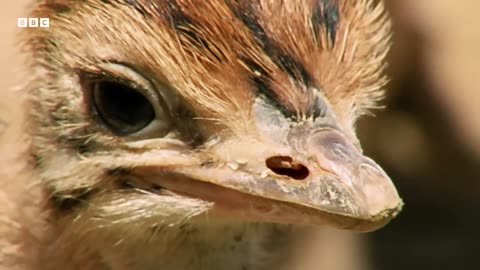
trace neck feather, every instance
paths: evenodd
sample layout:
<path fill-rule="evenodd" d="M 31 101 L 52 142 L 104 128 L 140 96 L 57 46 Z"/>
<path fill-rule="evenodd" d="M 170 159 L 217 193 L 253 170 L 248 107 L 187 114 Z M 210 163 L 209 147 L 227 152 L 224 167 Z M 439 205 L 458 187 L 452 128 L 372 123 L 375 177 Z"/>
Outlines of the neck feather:
<path fill-rule="evenodd" d="M 159 269 L 178 270 L 256 270 L 279 269 L 286 258 L 285 253 L 291 239 L 292 231 L 290 226 L 270 224 L 248 223 L 227 223 L 217 224 L 212 222 L 207 224 L 186 224 L 165 229 L 149 239 L 124 241 L 125 242 L 106 245 L 102 243 L 90 247 L 85 243 L 74 244 L 70 246 L 71 250 L 65 249 L 60 250 L 53 245 L 45 252 L 56 253 L 53 259 L 48 255 L 49 260 L 44 266 L 49 265 L 51 261 L 55 264 L 44 268 L 50 270 L 64 269 L 101 270 L 105 269 L 128 270 L 155 270 Z M 90 266 L 86 266 L 82 261 L 87 262 Z M 75 258 L 81 260 L 76 263 Z M 79 245 L 85 246 L 79 249 Z"/>

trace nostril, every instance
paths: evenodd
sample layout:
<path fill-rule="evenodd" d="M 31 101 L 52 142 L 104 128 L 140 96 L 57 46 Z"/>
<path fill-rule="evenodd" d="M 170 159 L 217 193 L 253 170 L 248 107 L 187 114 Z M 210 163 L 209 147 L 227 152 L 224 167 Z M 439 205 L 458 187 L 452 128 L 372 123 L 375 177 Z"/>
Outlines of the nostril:
<path fill-rule="evenodd" d="M 302 164 L 295 161 L 291 157 L 287 156 L 274 156 L 266 159 L 266 166 L 276 174 L 288 176 L 296 180 L 303 180 L 308 177 L 309 171 L 307 167 Z"/>

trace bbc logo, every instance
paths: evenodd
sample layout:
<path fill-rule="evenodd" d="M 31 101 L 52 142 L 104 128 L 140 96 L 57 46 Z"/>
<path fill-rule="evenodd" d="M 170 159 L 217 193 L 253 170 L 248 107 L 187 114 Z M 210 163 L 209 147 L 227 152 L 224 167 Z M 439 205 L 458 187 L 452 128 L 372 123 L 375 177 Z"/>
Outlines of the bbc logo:
<path fill-rule="evenodd" d="M 27 27 L 37 28 L 38 27 L 42 27 L 44 28 L 49 27 L 49 18 L 18 18 L 18 27 L 24 28 Z"/>

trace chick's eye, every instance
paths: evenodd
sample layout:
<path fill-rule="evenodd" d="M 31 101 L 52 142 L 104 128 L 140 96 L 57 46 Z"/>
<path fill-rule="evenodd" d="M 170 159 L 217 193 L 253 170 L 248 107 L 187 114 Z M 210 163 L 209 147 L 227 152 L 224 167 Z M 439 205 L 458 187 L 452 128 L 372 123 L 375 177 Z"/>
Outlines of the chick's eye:
<path fill-rule="evenodd" d="M 91 98 L 92 106 L 101 121 L 114 133 L 121 135 L 128 135 L 139 131 L 147 127 L 155 118 L 155 109 L 147 97 L 135 89 L 127 85 L 122 83 L 104 80 L 106 81 L 100 81 L 92 82 L 91 89 Z"/>

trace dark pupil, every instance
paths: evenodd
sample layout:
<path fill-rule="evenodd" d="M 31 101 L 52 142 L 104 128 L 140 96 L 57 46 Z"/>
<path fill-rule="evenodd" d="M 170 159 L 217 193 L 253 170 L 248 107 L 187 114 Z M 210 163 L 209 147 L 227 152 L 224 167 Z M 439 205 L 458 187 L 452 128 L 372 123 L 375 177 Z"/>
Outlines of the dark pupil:
<path fill-rule="evenodd" d="M 108 81 L 94 82 L 92 98 L 94 107 L 102 121 L 115 133 L 122 135 L 126 135 L 140 130 L 145 127 L 155 119 L 155 113 L 153 107 L 146 97 L 134 89 L 124 84 Z"/>

